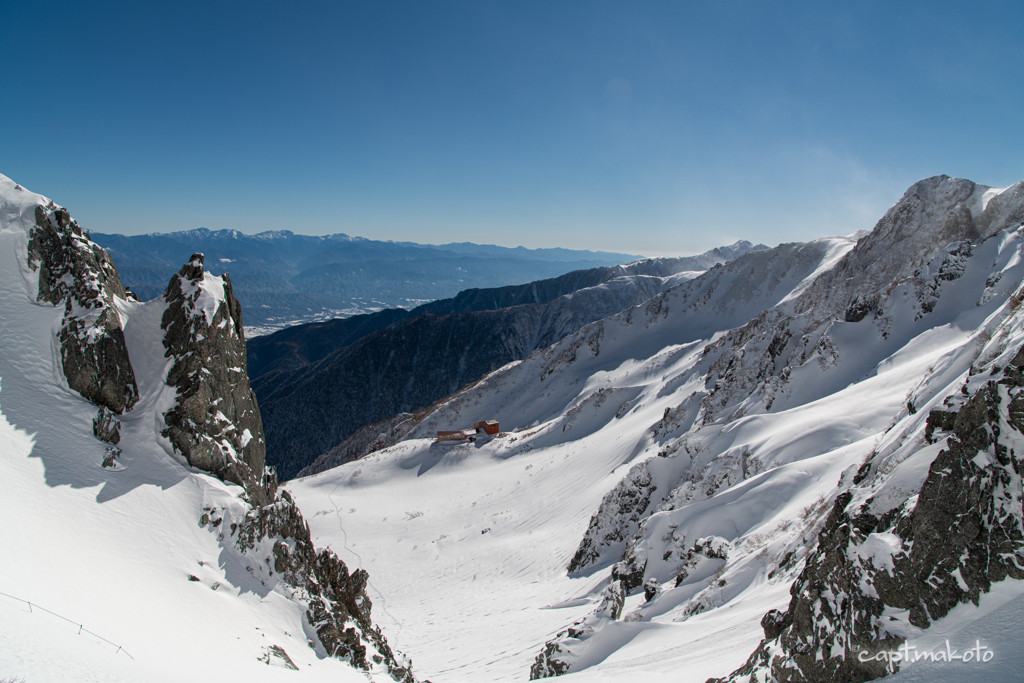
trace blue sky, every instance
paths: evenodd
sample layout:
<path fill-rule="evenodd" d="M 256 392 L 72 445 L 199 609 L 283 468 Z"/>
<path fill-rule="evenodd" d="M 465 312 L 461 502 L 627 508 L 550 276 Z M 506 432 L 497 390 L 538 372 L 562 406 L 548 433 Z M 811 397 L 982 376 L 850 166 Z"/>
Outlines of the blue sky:
<path fill-rule="evenodd" d="M 68 207 L 86 229 L 134 233 L 201 227 L 347 234 L 430 243 L 469 241 L 515 246 L 592 248 L 652 255 L 693 253 L 741 238 L 773 244 L 868 229 L 913 181 L 943 172 L 1002 187 L 1024 178 L 1024 4 L 1006 3 L 531 2 L 335 2 L 331 3 L 9 3 L 2 12 L 5 65 L 0 172 Z"/>

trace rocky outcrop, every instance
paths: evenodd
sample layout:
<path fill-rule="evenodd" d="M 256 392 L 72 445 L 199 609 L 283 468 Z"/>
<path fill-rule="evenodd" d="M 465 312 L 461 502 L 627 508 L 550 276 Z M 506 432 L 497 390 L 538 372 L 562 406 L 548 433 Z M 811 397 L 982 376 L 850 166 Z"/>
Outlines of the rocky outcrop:
<path fill-rule="evenodd" d="M 121 432 L 122 421 L 153 426 L 151 411 L 173 395 L 171 410 L 155 413 L 164 423 L 156 428 L 193 467 L 244 487 L 242 493 L 196 481 L 198 491 L 213 493 L 222 506 L 207 505 L 200 514 L 200 524 L 217 536 L 227 559 L 224 577 L 241 566 L 249 575 L 229 577 L 240 590 L 276 589 L 299 608 L 309 645 L 321 656 L 335 656 L 372 675 L 384 673 L 403 683 L 413 683 L 408 660 L 391 650 L 380 630 L 372 624 L 366 571 L 350 569 L 329 550 L 314 549 L 307 525 L 289 495 L 278 491 L 273 469 L 264 469 L 264 438 L 258 410 L 246 376 L 241 312 L 227 277 L 213 277 L 203 271 L 203 256 L 195 254 L 170 283 L 163 299 L 144 306 L 123 287 L 108 253 L 94 244 L 64 210 L 38 195 L 18 195 L 24 190 L 0 175 L 0 210 L 5 236 L 9 222 L 24 231 L 27 291 L 41 303 L 64 307 L 57 331 L 61 367 L 70 387 L 98 405 L 91 424 L 93 434 L 105 447 L 102 468 L 122 469 L 121 448 L 132 449 L 134 458 L 160 457 L 160 451 L 146 446 L 157 434 L 136 430 Z M 164 311 L 161 323 L 165 362 L 135 358 L 146 401 L 139 404 L 139 390 L 123 333 L 124 322 L 141 309 Z M 143 323 L 128 330 L 133 352 L 144 352 L 160 333 L 142 313 Z M 267 645 L 262 660 L 295 669 L 295 664 L 280 645 Z M 134 418 L 120 417 L 134 408 Z M 187 574 L 188 581 L 201 581 L 196 575 Z"/>
<path fill-rule="evenodd" d="M 110 410 L 101 406 L 96 417 L 93 420 L 93 433 L 96 438 L 112 445 L 118 444 L 120 440 L 120 422 Z"/>
<path fill-rule="evenodd" d="M 105 251 L 90 240 L 65 209 L 50 202 L 47 206 L 37 205 L 35 209 L 35 226 L 29 235 L 28 266 L 38 272 L 38 301 L 64 307 L 65 312 L 57 335 L 60 346 L 62 369 L 70 388 L 89 400 L 117 414 L 129 409 L 138 401 L 139 392 L 126 348 L 121 319 L 114 301 L 116 296 L 124 300 L 129 296 L 121 282 L 116 268 Z"/>
<path fill-rule="evenodd" d="M 264 465 L 265 449 L 261 416 L 246 376 L 246 357 L 240 305 L 234 297 L 228 275 L 212 276 L 203 269 L 203 256 L 196 253 L 169 283 L 164 297 L 168 305 L 161 320 L 167 357 L 174 359 L 165 382 L 176 389 L 176 405 L 163 416 L 166 426 L 162 433 L 190 465 L 243 487 L 247 504 L 231 511 L 206 507 L 199 523 L 218 535 L 225 548 L 246 558 L 249 572 L 266 587 L 283 581 L 285 592 L 304 607 L 306 617 L 326 655 L 343 659 L 365 672 L 383 667 L 397 682 L 412 683 L 411 665 L 402 655 L 391 650 L 379 628 L 370 619 L 372 604 L 366 593 L 367 573 L 360 569 L 352 572 L 330 549 L 317 551 L 311 541 L 309 528 L 289 494 L 277 490 L 276 472 Z"/>
<path fill-rule="evenodd" d="M 884 457 L 891 457 L 892 445 L 821 503 L 801 510 L 807 538 L 769 553 L 763 548 L 788 533 L 784 524 L 752 534 L 734 548 L 686 538 L 679 526 L 688 508 L 787 462 L 770 449 L 761 451 L 743 442 L 730 446 L 729 424 L 810 401 L 819 389 L 808 390 L 810 376 L 838 386 L 875 369 L 835 341 L 861 320 L 861 332 L 894 349 L 910 340 L 910 320 L 949 319 L 961 300 L 983 305 L 1009 295 L 1007 311 L 1019 309 L 1020 296 L 1002 273 L 1014 261 L 1020 230 L 1010 230 L 985 243 L 994 230 L 1018 225 L 1024 194 L 1018 187 L 999 192 L 965 181 L 941 177 L 919 182 L 854 249 L 789 290 L 787 297 L 708 343 L 692 372 L 704 385 L 672 409 L 648 432 L 667 463 L 676 463 L 652 480 L 669 495 L 644 502 L 639 515 L 616 515 L 606 496 L 572 563 L 596 563 L 600 538 L 629 539 L 610 575 L 629 593 L 645 588 L 654 580 L 699 591 L 678 610 L 679 621 L 735 598 L 734 580 L 743 561 L 762 563 L 768 579 L 794 581 L 812 549 L 806 575 L 797 581 L 791 608 L 764 617 L 766 643 L 731 680 L 864 680 L 881 675 L 870 663 L 861 668 L 844 646 L 893 650 L 913 628 L 926 626 L 964 600 L 976 601 L 979 589 L 1024 567 L 1019 546 L 981 538 L 1012 535 L 1005 527 L 994 534 L 976 529 L 1020 524 L 1020 500 L 995 514 L 992 501 L 1012 500 L 1019 463 L 1001 460 L 1003 488 L 980 494 L 975 488 L 998 477 L 982 469 L 985 448 L 996 462 L 998 439 L 957 452 L 972 432 L 998 432 L 999 419 L 964 430 L 953 428 L 964 421 L 950 403 L 917 420 L 921 445 L 950 437 L 950 444 L 933 466 L 934 479 L 903 511 L 877 510 L 867 501 Z M 926 398 L 910 392 L 892 424 L 916 412 Z M 758 253 L 732 261 L 723 271 L 743 267 L 752 274 Z M 847 488 L 852 491 L 825 524 L 829 505 Z M 701 287 L 708 291 L 712 271 L 677 289 Z M 979 345 L 1006 333 L 987 328 L 978 333 Z M 623 620 L 653 618 L 657 611 L 640 609 Z M 856 611 L 857 635 L 851 637 L 847 615 Z M 942 534 L 953 528 L 964 531 L 946 545 Z M 907 630 L 888 618 L 906 611 Z M 633 470 L 612 494 L 630 489 Z M 570 663 L 568 654 L 550 652 L 548 658 Z M 971 520 L 975 504 L 991 511 Z M 965 501 L 955 514 L 941 509 Z M 989 559 L 1001 551 L 1003 568 Z M 900 461 L 885 461 L 886 475 Z M 675 310 L 695 304 L 675 301 Z M 986 581 L 976 578 L 996 566 Z M 706 306 L 710 296 L 693 301 Z"/>
<path fill-rule="evenodd" d="M 792 372 L 814 359 L 825 369 L 840 361 L 828 333 L 832 321 L 859 322 L 872 314 L 883 339 L 888 337 L 893 320 L 885 314 L 887 301 L 898 286 L 905 282 L 917 300 L 917 319 L 934 311 L 944 285 L 961 277 L 975 245 L 1003 229 L 1019 226 L 1024 210 L 1024 183 L 999 193 L 965 179 L 936 176 L 915 183 L 876 225 L 872 233 L 860 240 L 833 268 L 821 274 L 805 290 L 784 305 L 766 311 L 706 348 L 705 353 L 711 363 L 703 409 L 703 423 L 711 423 L 739 405 L 738 397 L 757 397 L 741 408 L 740 415 L 757 401 L 766 412 L 771 409 L 777 395 L 785 392 Z"/>
<path fill-rule="evenodd" d="M 382 667 L 397 681 L 412 683 L 411 664 L 399 653 L 392 651 L 380 630 L 370 619 L 372 603 L 366 593 L 367 573 L 360 569 L 352 571 L 329 549 L 317 551 L 311 540 L 308 526 L 288 493 L 278 491 L 275 470 L 264 466 L 265 448 L 261 416 L 246 376 L 246 357 L 240 305 L 234 297 L 229 276 L 212 276 L 203 269 L 203 256 L 196 253 L 171 281 L 164 295 L 167 305 L 161 323 L 167 357 L 175 359 L 166 378 L 168 386 L 176 388 L 176 404 L 164 417 L 166 427 L 162 433 L 191 465 L 243 487 L 248 505 L 243 508 L 245 517 L 224 524 L 226 511 L 206 508 L 199 523 L 219 535 L 222 544 L 250 559 L 249 571 L 266 586 L 279 579 L 293 598 L 305 607 L 306 617 L 326 655 L 341 658 L 364 671 Z"/>
<path fill-rule="evenodd" d="M 253 505 L 263 505 L 273 500 L 276 477 L 265 469 L 265 447 L 261 417 L 246 375 L 246 357 L 240 305 L 234 297 L 228 275 L 212 276 L 204 271 L 202 254 L 195 254 L 170 282 L 164 295 L 167 305 L 162 320 L 166 356 L 175 359 L 165 381 L 177 390 L 176 405 L 164 415 L 166 427 L 162 433 L 192 466 L 214 474 L 223 480 L 242 485 Z"/>
<path fill-rule="evenodd" d="M 978 604 L 980 595 L 1005 578 L 1024 579 L 1024 515 L 1021 490 L 1024 435 L 1024 353 L 1021 349 L 998 378 L 985 382 L 957 412 L 945 447 L 933 461 L 921 490 L 900 506 L 880 514 L 873 511 L 869 480 L 838 496 L 799 577 L 791 589 L 792 598 L 786 611 L 773 610 L 762 621 L 765 639 L 744 666 L 722 681 L 863 681 L 885 676 L 893 662 L 859 655 L 899 649 L 910 627 L 924 629 L 962 603 Z M 874 468 L 869 460 L 858 475 L 859 479 Z"/>
<path fill-rule="evenodd" d="M 1002 230 L 1020 225 L 1024 214 L 1024 185 L 1019 184 L 989 199 L 989 188 L 968 180 L 941 175 L 922 180 L 914 184 L 877 224 L 870 235 L 866 237 L 829 272 L 818 278 L 796 304 L 796 312 L 814 311 L 811 318 L 816 322 L 833 316 L 859 320 L 871 310 L 870 295 L 911 276 L 913 272 L 939 255 L 947 245 L 956 242 L 978 243 Z"/>
<path fill-rule="evenodd" d="M 353 571 L 329 549 L 317 550 L 312 543 L 308 526 L 288 493 L 281 491 L 272 503 L 250 509 L 242 520 L 228 523 L 224 534 L 222 511 L 208 507 L 199 523 L 221 534 L 222 542 L 251 559 L 254 575 L 269 586 L 276 575 L 286 586 L 286 591 L 306 608 L 306 619 L 316 634 L 327 655 L 345 660 L 365 672 L 382 668 L 396 681 L 412 683 L 411 662 L 403 655 L 391 649 L 379 627 L 374 626 L 371 619 L 372 602 L 366 593 L 368 573 L 360 568 Z"/>
<path fill-rule="evenodd" d="M 597 512 L 592 516 L 583 538 L 567 569 L 570 574 L 580 572 L 620 554 L 626 542 L 637 530 L 650 505 L 652 493 L 656 487 L 646 462 L 633 466 L 625 478 L 605 495 Z"/>
<path fill-rule="evenodd" d="M 530 670 L 530 680 L 535 680 L 562 675 L 568 672 L 577 656 L 576 650 L 592 636 L 608 623 L 619 619 L 624 606 L 626 591 L 619 581 L 613 580 L 601 593 L 599 606 L 593 613 L 578 621 L 546 643 L 542 651 L 536 658 Z"/>

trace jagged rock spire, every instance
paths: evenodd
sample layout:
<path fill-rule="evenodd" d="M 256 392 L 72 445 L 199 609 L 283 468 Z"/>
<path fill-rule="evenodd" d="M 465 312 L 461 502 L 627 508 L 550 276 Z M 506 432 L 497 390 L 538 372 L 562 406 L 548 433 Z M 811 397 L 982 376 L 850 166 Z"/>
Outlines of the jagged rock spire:
<path fill-rule="evenodd" d="M 277 478 L 265 472 L 265 446 L 261 417 L 246 375 L 246 355 L 240 303 L 234 298 L 229 275 L 215 276 L 204 272 L 203 255 L 196 253 L 172 279 L 163 295 L 168 305 L 162 319 L 166 355 L 175 359 L 166 382 L 178 390 L 176 406 L 165 414 L 166 428 L 163 433 L 192 466 L 211 472 L 223 479 L 243 486 L 253 504 L 262 505 L 272 499 Z"/>
<path fill-rule="evenodd" d="M 118 414 L 130 409 L 139 400 L 139 392 L 126 347 L 121 319 L 114 302 L 114 296 L 125 300 L 129 297 L 108 254 L 89 239 L 65 209 L 50 202 L 47 206 L 37 205 L 35 209 L 35 228 L 31 231 L 28 249 L 28 266 L 39 272 L 37 302 L 64 305 L 65 313 L 58 333 L 63 371 L 70 387 L 87 399 Z"/>

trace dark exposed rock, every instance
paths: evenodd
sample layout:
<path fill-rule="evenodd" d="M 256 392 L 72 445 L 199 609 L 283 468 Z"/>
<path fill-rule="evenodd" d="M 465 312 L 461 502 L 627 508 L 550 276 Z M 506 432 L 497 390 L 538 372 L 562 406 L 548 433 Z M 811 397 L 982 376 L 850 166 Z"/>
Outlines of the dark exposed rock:
<path fill-rule="evenodd" d="M 399 653 L 394 653 L 370 618 L 372 605 L 366 594 L 368 574 L 360 569 L 353 572 L 329 550 L 315 551 L 303 517 L 286 492 L 279 493 L 273 468 L 264 469 L 264 438 L 259 413 L 245 373 L 245 350 L 240 306 L 233 295 L 229 278 L 210 278 L 203 270 L 203 257 L 197 253 L 170 283 L 165 294 L 167 305 L 163 321 L 165 355 L 173 361 L 166 381 L 177 390 L 175 406 L 164 415 L 167 428 L 162 432 L 191 465 L 243 486 L 245 497 L 231 509 L 245 518 L 225 529 L 224 515 L 209 506 L 199 521 L 233 550 L 258 561 L 247 567 L 260 582 L 274 570 L 294 592 L 291 597 L 301 604 L 327 654 L 345 659 L 364 671 L 382 664 L 397 682 L 413 683 L 409 662 Z M 108 254 L 91 242 L 66 211 L 52 204 L 37 207 L 28 250 L 28 266 L 38 272 L 38 301 L 66 307 L 59 334 L 64 372 L 71 387 L 100 406 L 93 422 L 93 434 L 107 445 L 102 467 L 118 467 L 122 437 L 118 415 L 138 402 L 138 390 L 126 350 L 116 299 L 133 298 L 123 287 Z M 267 655 L 296 668 L 281 646 L 270 646 Z M 201 582 L 198 576 L 186 574 L 188 581 Z M 215 591 L 222 585 L 216 581 L 209 587 Z"/>
<path fill-rule="evenodd" d="M 611 574 L 613 581 L 620 582 L 624 590 L 628 594 L 639 588 L 643 583 L 643 579 L 646 568 L 646 560 L 639 564 L 635 558 L 629 554 L 627 548 L 627 555 L 623 560 L 613 565 Z"/>
<path fill-rule="evenodd" d="M 274 468 L 264 468 L 265 446 L 261 419 L 245 370 L 246 359 L 241 312 L 228 276 L 214 277 L 204 271 L 202 254 L 195 254 L 169 284 L 164 296 L 168 305 L 161 322 L 166 356 L 174 360 L 166 381 L 177 390 L 175 406 L 163 416 L 167 427 L 162 433 L 191 465 L 242 486 L 250 508 L 242 521 L 230 523 L 230 531 L 225 531 L 213 508 L 207 508 L 199 521 L 225 541 L 228 535 L 237 551 L 248 555 L 268 573 L 275 572 L 294 592 L 293 597 L 305 606 L 307 619 L 328 655 L 344 659 L 364 671 L 371 668 L 370 660 L 384 665 L 396 681 L 413 683 L 410 665 L 401 655 L 393 652 L 370 617 L 372 604 L 365 592 L 368 576 L 362 568 L 352 572 L 329 548 L 318 552 L 311 542 L 308 526 L 287 492 L 279 492 Z"/>
<path fill-rule="evenodd" d="M 777 638 L 786 629 L 792 625 L 792 617 L 788 611 L 781 611 L 774 608 L 764 615 L 760 623 L 765 634 L 766 639 L 771 640 Z"/>
<path fill-rule="evenodd" d="M 934 434 L 936 430 L 946 432 L 953 429 L 957 413 L 954 411 L 945 411 L 937 409 L 933 409 L 929 413 L 926 423 L 925 436 L 928 443 L 934 443 Z"/>
<path fill-rule="evenodd" d="M 93 432 L 95 437 L 100 440 L 114 445 L 118 444 L 120 440 L 120 422 L 108 408 L 101 406 L 96 417 L 93 420 Z"/>
<path fill-rule="evenodd" d="M 704 559 L 727 560 L 730 546 L 729 542 L 719 536 L 711 536 L 695 540 L 693 547 L 680 557 L 679 570 L 675 580 L 675 586 L 679 586 L 685 581 L 696 566 Z"/>
<path fill-rule="evenodd" d="M 372 661 L 385 665 L 392 678 L 403 683 L 413 683 L 411 664 L 404 656 L 392 650 L 382 632 L 371 621 L 372 602 L 366 593 L 368 573 L 361 569 L 350 572 L 346 564 L 329 549 L 317 551 L 311 541 L 309 529 L 300 512 L 287 492 L 282 491 L 273 503 L 252 509 L 241 523 L 233 524 L 230 533 L 238 551 L 258 557 L 261 547 L 270 546 L 273 557 L 273 569 L 295 592 L 295 596 L 306 605 L 306 617 L 329 655 L 344 659 L 360 669 L 370 670 Z"/>
<path fill-rule="evenodd" d="M 704 555 L 709 558 L 714 559 L 727 560 L 730 545 L 726 539 L 718 536 L 709 536 L 695 541 L 693 551 Z"/>
<path fill-rule="evenodd" d="M 115 446 L 108 446 L 106 450 L 104 458 L 102 462 L 102 467 L 107 468 L 114 467 L 118 458 L 119 458 L 122 453 L 121 449 Z"/>
<path fill-rule="evenodd" d="M 276 479 L 264 470 L 265 450 L 261 417 L 246 375 L 246 358 L 240 305 L 234 297 L 229 276 L 215 277 L 204 273 L 202 254 L 196 254 L 170 282 L 164 295 L 168 305 L 162 319 L 166 356 L 175 359 L 167 377 L 167 384 L 177 388 L 177 403 L 165 416 L 166 429 L 162 433 L 192 466 L 212 473 L 224 480 L 242 485 L 254 506 L 271 502 Z"/>
<path fill-rule="evenodd" d="M 299 670 L 283 648 L 277 645 L 273 645 L 268 648 L 264 656 L 259 659 L 269 665 L 272 658 L 276 658 L 282 661 L 283 665 L 287 668 L 293 670 Z"/>
<path fill-rule="evenodd" d="M 1021 433 L 1024 426 L 1012 418 L 1024 413 L 1024 392 L 1020 369 L 1024 356 L 1020 352 L 998 380 L 990 380 L 956 412 L 932 411 L 927 424 L 952 429 L 945 448 L 937 455 L 917 496 L 883 515 L 870 512 L 870 500 L 854 503 L 854 491 L 840 493 L 791 592 L 792 598 L 786 612 L 772 611 L 762 621 L 765 639 L 744 666 L 723 681 L 759 680 L 832 682 L 869 680 L 886 675 L 886 662 L 860 659 L 856 653 L 897 649 L 904 641 L 884 629 L 881 619 L 884 610 L 905 611 L 909 625 L 924 629 L 962 603 L 978 604 L 980 595 L 1005 578 L 1024 579 L 1024 511 L 1021 506 L 1020 477 L 1024 463 L 1001 432 L 1007 425 Z"/>
<path fill-rule="evenodd" d="M 540 653 L 531 667 L 529 680 L 536 680 L 563 675 L 568 671 L 569 664 L 558 657 L 563 653 L 560 643 L 556 641 L 547 642 L 542 652 Z"/>
<path fill-rule="evenodd" d="M 846 322 L 858 322 L 870 314 L 878 310 L 879 305 L 879 301 L 878 297 L 871 297 L 865 298 L 861 295 L 856 295 L 843 315 Z"/>
<path fill-rule="evenodd" d="M 656 487 L 645 462 L 633 466 L 623 480 L 605 495 L 598 510 L 591 518 L 587 530 L 568 567 L 569 574 L 581 571 L 597 564 L 611 550 L 623 544 L 636 531 L 643 516 L 649 507 L 652 494 Z M 640 584 L 627 578 L 626 583 L 632 588 Z"/>
<path fill-rule="evenodd" d="M 35 213 L 36 227 L 32 230 L 28 247 L 28 266 L 39 273 L 37 301 L 64 306 L 65 312 L 58 334 L 63 372 L 71 388 L 89 400 L 118 414 L 132 407 L 138 401 L 139 393 L 127 352 L 121 321 L 113 297 L 129 298 L 114 265 L 104 250 L 92 242 L 65 210 L 51 202 L 47 207 L 37 206 Z"/>
<path fill-rule="evenodd" d="M 651 576 L 644 584 L 644 591 L 645 601 L 650 602 L 661 593 L 661 586 L 657 579 Z"/>

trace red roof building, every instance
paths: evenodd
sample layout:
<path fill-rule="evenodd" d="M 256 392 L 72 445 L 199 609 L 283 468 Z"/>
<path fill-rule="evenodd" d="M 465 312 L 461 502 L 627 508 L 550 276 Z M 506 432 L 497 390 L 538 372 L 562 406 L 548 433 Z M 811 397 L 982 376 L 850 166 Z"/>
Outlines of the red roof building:
<path fill-rule="evenodd" d="M 487 434 L 491 435 L 495 435 L 499 433 L 499 425 L 498 421 L 492 419 L 474 423 L 474 428 Z"/>

